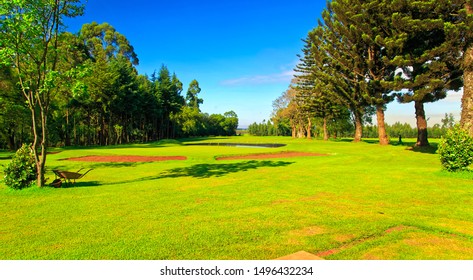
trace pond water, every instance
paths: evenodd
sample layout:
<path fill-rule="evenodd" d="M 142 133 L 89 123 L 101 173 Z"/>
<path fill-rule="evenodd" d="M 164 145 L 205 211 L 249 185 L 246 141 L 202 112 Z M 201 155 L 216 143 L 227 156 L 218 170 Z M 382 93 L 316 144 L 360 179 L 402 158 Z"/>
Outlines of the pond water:
<path fill-rule="evenodd" d="M 268 143 L 255 144 L 253 143 L 189 143 L 184 145 L 189 146 L 227 146 L 245 148 L 276 148 L 286 146 L 286 144 Z"/>

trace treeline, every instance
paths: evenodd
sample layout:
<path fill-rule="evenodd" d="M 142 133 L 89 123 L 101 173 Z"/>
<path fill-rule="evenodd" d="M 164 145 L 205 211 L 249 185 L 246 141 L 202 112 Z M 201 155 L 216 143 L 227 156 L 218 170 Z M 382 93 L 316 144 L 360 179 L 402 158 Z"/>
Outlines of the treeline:
<path fill-rule="evenodd" d="M 255 136 L 291 136 L 292 134 L 291 129 L 288 123 L 275 123 L 271 121 L 264 121 L 261 123 L 254 123 L 248 126 L 248 133 Z M 416 138 L 418 133 L 416 128 L 407 123 L 397 122 L 391 125 L 386 124 L 386 133 L 390 139 L 406 138 Z M 342 127 L 339 122 L 327 123 L 326 132 L 329 138 L 336 139 L 340 137 L 353 137 L 355 130 L 353 122 L 347 121 Z M 429 138 L 440 138 L 446 135 L 447 131 L 455 126 L 455 122 L 452 114 L 445 114 L 445 116 L 441 121 L 442 124 L 436 124 L 428 128 Z M 320 139 L 324 138 L 323 119 L 313 119 L 311 123 L 314 125 L 311 128 L 312 136 Z M 365 138 L 378 138 L 378 126 L 371 124 L 367 124 L 363 126 L 363 134 Z M 304 130 L 300 136 L 301 138 L 306 136 Z"/>
<path fill-rule="evenodd" d="M 317 27 L 310 31 L 304 41 L 300 62 L 295 69 L 297 73 L 287 91 L 273 103 L 274 111 L 272 118 L 275 128 L 259 129 L 262 133 L 289 134 L 286 129 L 290 127 L 292 137 L 311 137 L 322 130 L 324 140 L 333 134 L 341 135 L 350 132 L 355 141 L 374 136 L 372 129 L 376 129 L 376 136 L 382 145 L 388 144 L 390 133 L 384 119 L 386 105 L 395 100 L 402 103 L 412 103 L 417 125 L 417 146 L 429 145 L 427 132 L 436 133 L 433 126 L 429 131 L 424 108 L 424 103 L 435 102 L 446 97 L 449 91 L 464 88 L 460 125 L 473 135 L 473 84 L 472 49 L 473 35 L 473 12 L 470 1 L 461 0 L 435 1 L 378 1 L 333 0 L 328 2 Z M 370 129 L 364 128 L 375 115 L 377 124 Z M 405 134 L 412 136 L 406 129 Z"/>
<path fill-rule="evenodd" d="M 136 142 L 146 142 L 166 138 L 215 135 L 235 135 L 239 117 L 232 111 L 222 114 L 207 114 L 200 111 L 199 105 L 203 103 L 203 99 L 199 97 L 201 90 L 196 79 L 189 84 L 187 92 L 183 95 L 183 85 L 176 74 L 172 73 L 164 66 L 150 76 L 139 75 L 135 67 L 138 63 L 138 57 L 129 41 L 108 23 L 98 24 L 94 22 L 83 26 L 78 35 L 65 32 L 58 35 L 58 51 L 61 55 L 56 64 L 58 78 L 54 80 L 47 110 L 47 142 L 53 146 L 86 145 L 107 145 Z M 30 109 L 25 102 L 18 84 L 22 81 L 12 65 L 4 64 L 0 69 L 0 148 L 15 150 L 24 143 L 31 143 L 34 139 Z M 62 71 L 68 75 L 61 75 Z"/>

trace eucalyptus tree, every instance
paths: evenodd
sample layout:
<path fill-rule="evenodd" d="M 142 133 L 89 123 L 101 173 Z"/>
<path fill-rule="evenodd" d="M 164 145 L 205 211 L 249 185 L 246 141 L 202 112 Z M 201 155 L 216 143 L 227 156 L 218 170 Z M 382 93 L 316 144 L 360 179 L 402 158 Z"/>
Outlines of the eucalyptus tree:
<path fill-rule="evenodd" d="M 121 85 L 117 86 L 120 81 L 127 70 L 123 72 L 126 62 L 131 67 L 139 63 L 138 57 L 128 39 L 122 34 L 117 31 L 114 27 L 107 23 L 99 24 L 93 21 L 92 23 L 83 25 L 78 35 L 88 59 L 84 64 L 90 70 L 90 75 L 84 79 L 87 89 L 88 98 L 82 102 L 78 102 L 86 108 L 86 116 L 88 130 L 94 130 L 94 142 L 98 139 L 99 144 L 104 145 L 111 142 L 114 129 L 112 107 L 115 100 L 119 99 L 120 90 Z"/>
<path fill-rule="evenodd" d="M 303 138 L 306 134 L 306 130 L 308 125 L 307 112 L 303 111 L 301 104 L 301 99 L 297 99 L 297 95 L 296 80 L 298 79 L 293 79 L 287 90 L 278 98 L 273 102 L 273 119 L 275 123 L 279 125 L 280 121 L 288 120 L 291 128 L 291 134 L 292 138 Z"/>
<path fill-rule="evenodd" d="M 225 133 L 224 136 L 232 136 L 236 135 L 236 131 L 238 127 L 238 123 L 239 121 L 236 112 L 232 111 L 228 111 L 223 114 L 223 115 L 225 118 L 223 125 L 223 129 Z"/>
<path fill-rule="evenodd" d="M 106 22 L 99 24 L 96 21 L 88 24 L 84 24 L 81 29 L 79 35 L 84 44 L 91 59 L 95 61 L 101 59 L 109 61 L 114 58 L 119 54 L 126 58 L 134 65 L 139 65 L 139 60 L 137 54 L 135 53 L 134 48 L 125 36 L 117 31 L 113 26 Z"/>
<path fill-rule="evenodd" d="M 194 81 L 193 79 L 189 85 L 189 87 L 186 96 L 187 106 L 198 109 L 201 104 L 203 104 L 203 99 L 198 97 L 198 95 L 201 91 L 198 81 L 194 79 Z"/>
<path fill-rule="evenodd" d="M 44 177 L 47 154 L 48 124 L 48 115 L 52 98 L 55 93 L 55 85 L 64 73 L 56 70 L 61 57 L 58 46 L 60 35 L 64 28 L 64 18 L 79 16 L 84 12 L 79 0 L 30 0 L 18 1 L 0 0 L 0 63 L 12 66 L 18 76 L 20 88 L 31 114 L 33 135 L 34 136 L 33 145 L 34 154 L 37 171 L 37 185 L 41 187 L 45 181 Z"/>

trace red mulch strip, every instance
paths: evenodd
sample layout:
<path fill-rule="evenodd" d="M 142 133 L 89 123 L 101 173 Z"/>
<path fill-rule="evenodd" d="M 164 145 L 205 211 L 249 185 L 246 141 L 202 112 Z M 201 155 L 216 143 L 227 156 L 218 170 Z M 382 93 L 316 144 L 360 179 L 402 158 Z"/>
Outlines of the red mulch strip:
<path fill-rule="evenodd" d="M 184 156 L 83 156 L 85 157 L 68 158 L 67 160 L 77 161 L 94 162 L 148 162 L 158 161 L 181 160 L 185 160 L 188 158 Z"/>
<path fill-rule="evenodd" d="M 234 156 L 225 156 L 217 157 L 216 160 L 226 160 L 247 159 L 252 159 L 256 160 L 261 159 L 266 159 L 285 158 L 298 157 L 319 156 L 327 156 L 327 154 L 323 154 L 304 152 L 281 152 L 281 153 L 259 154 L 244 155 Z"/>
<path fill-rule="evenodd" d="M 316 254 L 316 256 L 323 257 L 329 256 L 337 253 L 340 252 L 340 249 L 332 249 L 327 251 L 321 252 Z"/>

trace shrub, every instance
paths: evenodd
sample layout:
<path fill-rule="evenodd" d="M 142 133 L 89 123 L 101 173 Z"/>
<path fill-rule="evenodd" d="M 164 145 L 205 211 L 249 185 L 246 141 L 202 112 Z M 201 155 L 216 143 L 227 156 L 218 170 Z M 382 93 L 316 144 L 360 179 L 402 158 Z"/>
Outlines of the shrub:
<path fill-rule="evenodd" d="M 4 171 L 4 181 L 7 186 L 14 189 L 21 189 L 29 187 L 35 182 L 36 178 L 37 171 L 32 148 L 28 145 L 24 144 L 15 154 L 12 158 L 12 160 L 7 166 Z"/>
<path fill-rule="evenodd" d="M 457 124 L 455 127 L 447 131 L 446 135 L 440 139 L 438 152 L 440 156 L 440 160 L 444 168 L 448 171 L 452 172 L 456 171 L 467 170 L 469 166 L 473 161 L 473 138 L 469 135 L 467 131 L 463 129 Z"/>

